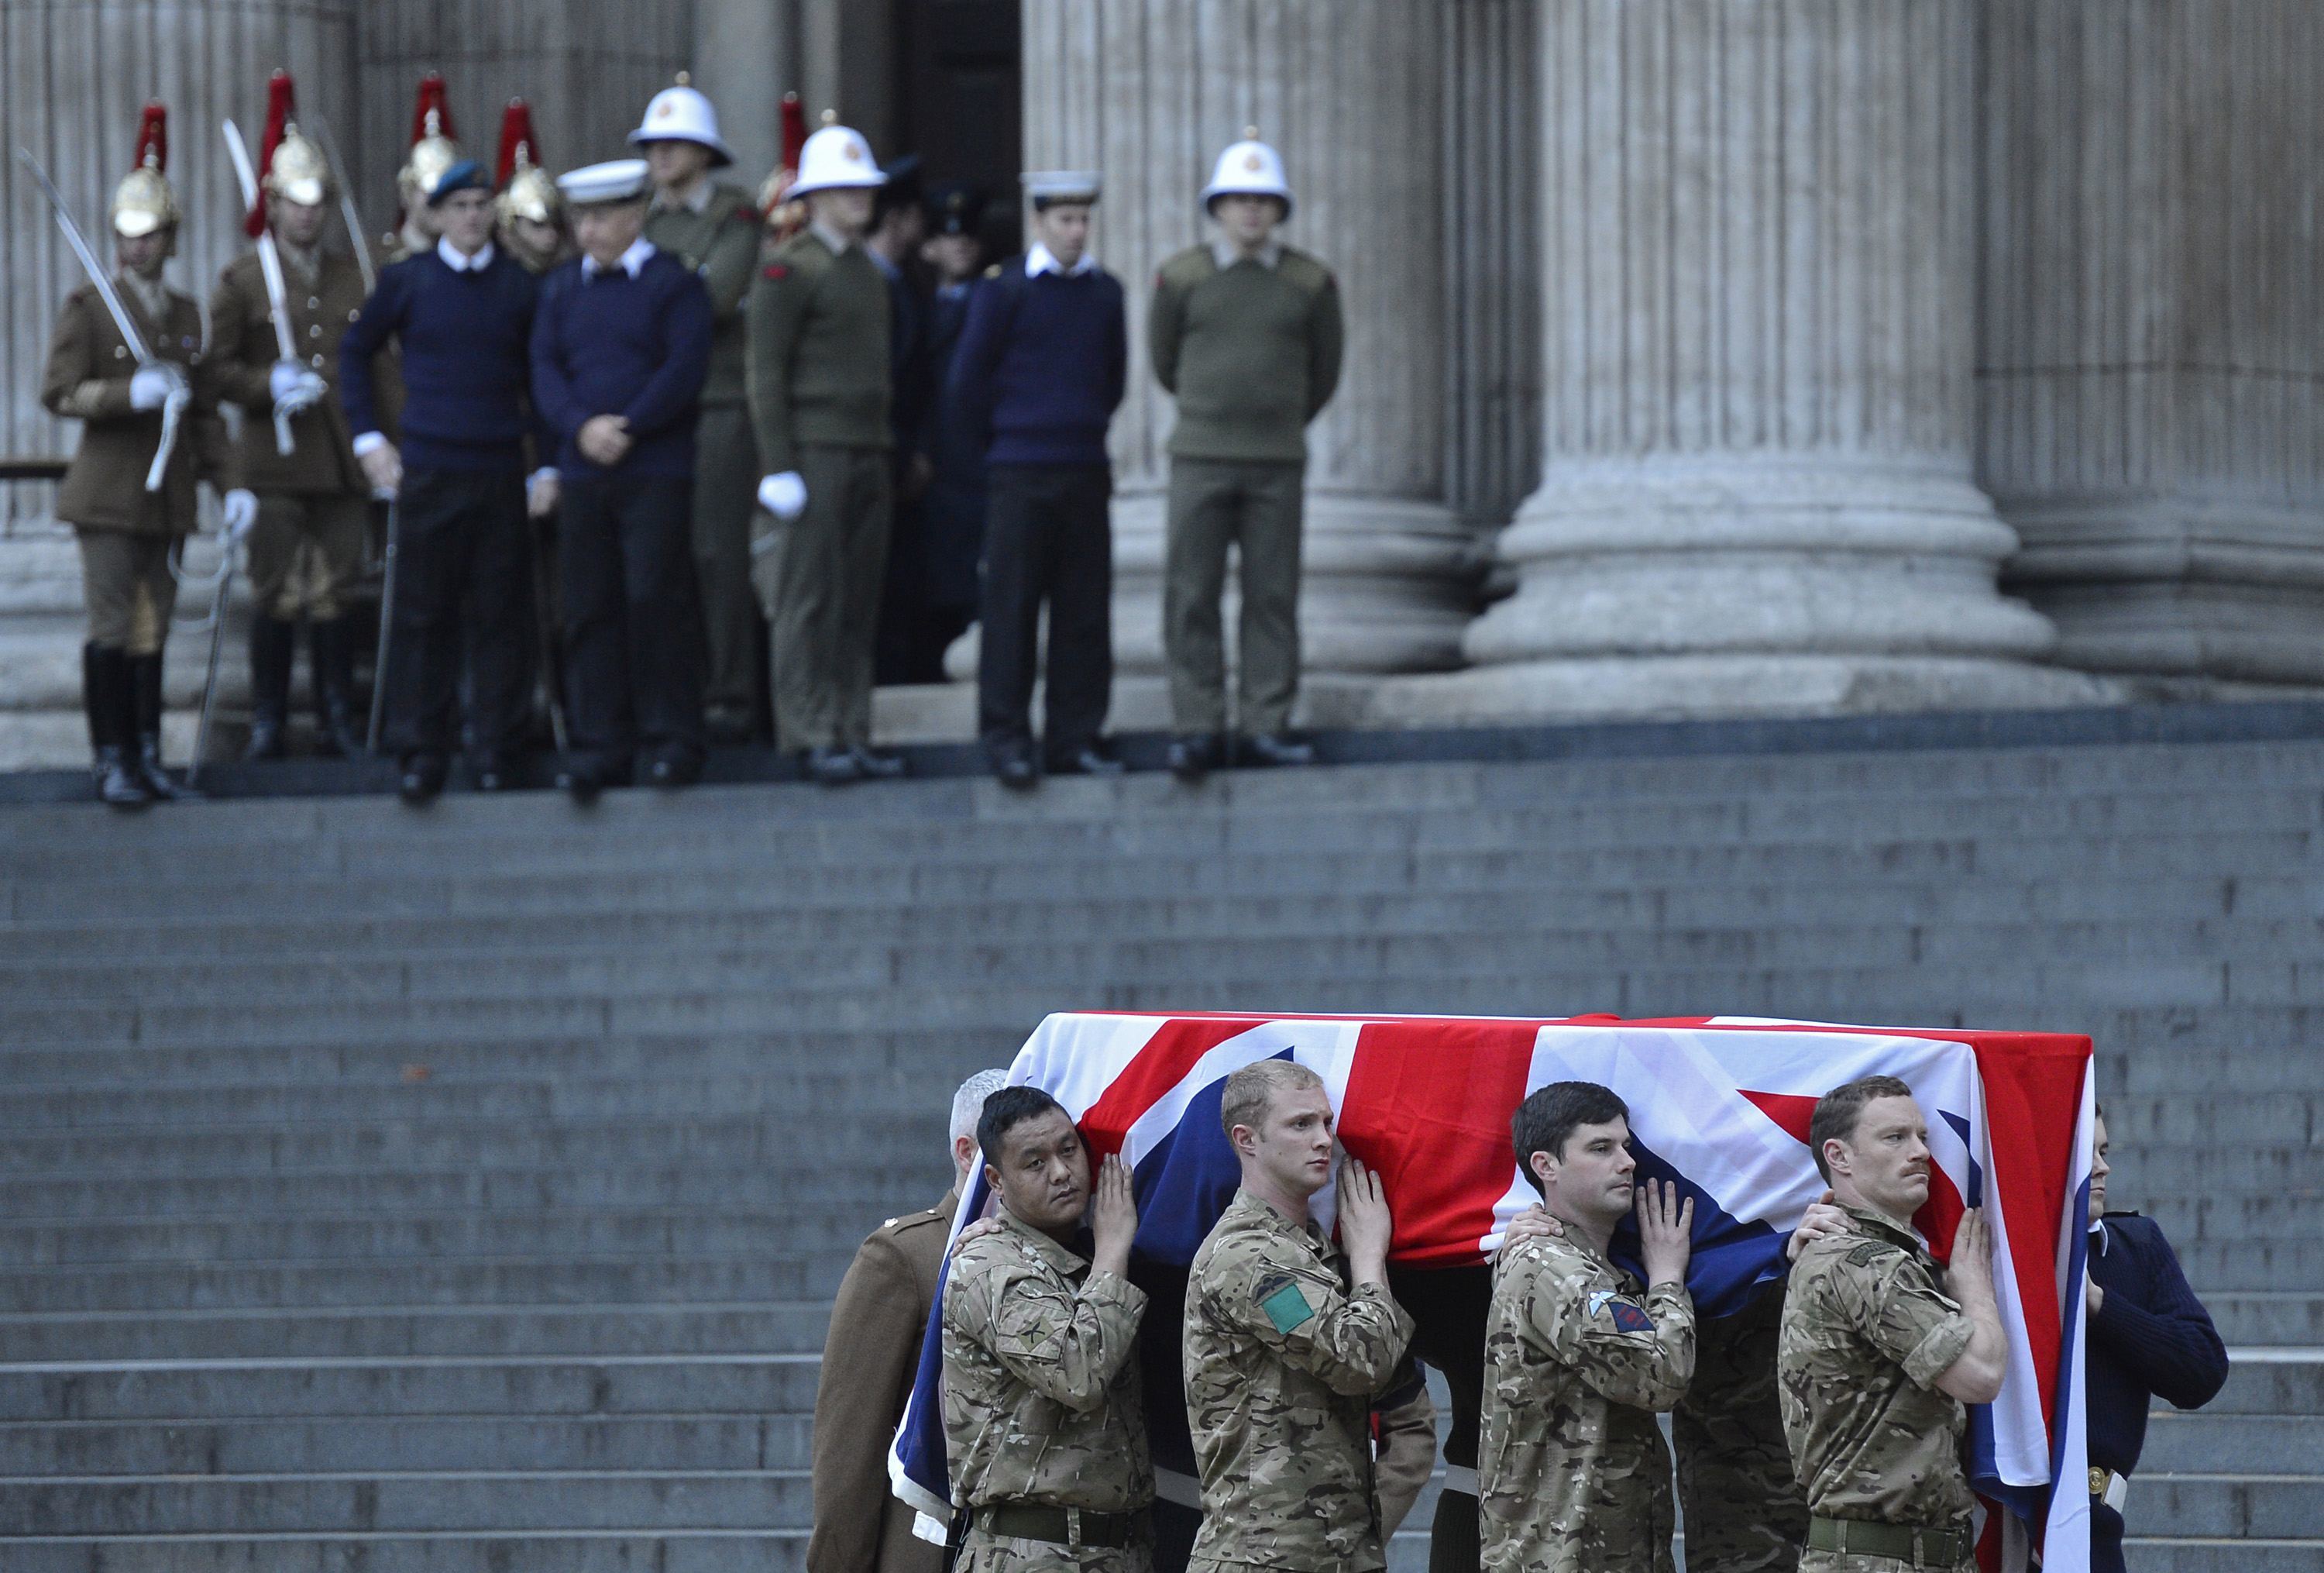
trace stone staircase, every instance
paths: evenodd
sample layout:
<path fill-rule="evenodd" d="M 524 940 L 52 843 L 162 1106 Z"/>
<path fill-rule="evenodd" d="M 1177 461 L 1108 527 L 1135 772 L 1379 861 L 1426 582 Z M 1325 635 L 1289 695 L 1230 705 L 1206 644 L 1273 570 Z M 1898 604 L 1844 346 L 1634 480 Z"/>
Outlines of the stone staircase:
<path fill-rule="evenodd" d="M 808 1422 L 828 1293 L 862 1232 L 944 1190 L 940 1111 L 959 1075 L 1005 1059 L 1045 1012 L 1078 1007 L 1658 1014 L 1711 1011 L 2091 1032 L 2116 1144 L 2116 1198 L 2161 1217 L 2238 1353 L 2228 1391 L 2202 1415 L 2158 1417 L 2130 1511 L 2141 1569 L 2324 1571 L 2324 741 L 1849 750 L 1358 766 L 1290 774 L 1054 782 L 1027 800 L 964 777 L 828 794 L 797 785 L 619 793 L 584 811 L 554 796 L 453 797 L 420 814 L 372 797 L 238 800 L 124 818 L 78 806 L 0 807 L 0 1560 L 7 1573 L 503 1573 L 796 1569 L 805 1541 Z"/>

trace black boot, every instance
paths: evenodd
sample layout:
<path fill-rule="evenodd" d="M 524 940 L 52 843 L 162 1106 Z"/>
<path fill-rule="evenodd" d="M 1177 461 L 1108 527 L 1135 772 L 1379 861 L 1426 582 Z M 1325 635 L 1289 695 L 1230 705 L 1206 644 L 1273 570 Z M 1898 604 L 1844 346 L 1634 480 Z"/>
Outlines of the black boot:
<path fill-rule="evenodd" d="M 251 730 L 244 758 L 252 761 L 275 759 L 284 755 L 283 732 L 286 725 L 296 632 L 295 624 L 261 614 L 254 617 L 250 645 L 253 703 Z"/>
<path fill-rule="evenodd" d="M 131 767 L 124 740 L 131 736 L 130 722 L 134 713 L 124 652 L 90 643 L 84 646 L 84 705 L 92 743 L 96 791 L 100 800 L 118 808 L 141 808 L 152 800 L 139 773 Z"/>
<path fill-rule="evenodd" d="M 318 753 L 327 756 L 359 757 L 365 753 L 364 742 L 353 719 L 353 646 L 344 617 L 309 624 L 309 655 L 316 706 Z"/>
<path fill-rule="evenodd" d="M 202 795 L 189 786 L 180 786 L 171 780 L 161 763 L 161 734 L 162 712 L 162 654 L 159 653 L 129 657 L 134 693 L 136 742 L 134 758 L 138 773 L 150 795 L 160 800 L 198 800 Z"/>

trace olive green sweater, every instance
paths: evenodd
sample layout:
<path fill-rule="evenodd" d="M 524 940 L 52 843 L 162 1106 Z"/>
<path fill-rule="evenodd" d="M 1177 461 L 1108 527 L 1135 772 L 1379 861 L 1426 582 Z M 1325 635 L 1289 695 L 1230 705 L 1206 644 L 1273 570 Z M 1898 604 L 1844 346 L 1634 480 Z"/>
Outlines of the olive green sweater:
<path fill-rule="evenodd" d="M 699 208 L 655 207 L 644 228 L 644 237 L 660 250 L 671 254 L 700 276 L 712 301 L 714 327 L 710 369 L 699 403 L 708 406 L 740 404 L 745 397 L 743 309 L 759 261 L 760 217 L 747 192 L 734 186 L 714 182 L 704 187 L 707 197 Z"/>
<path fill-rule="evenodd" d="M 837 254 L 810 228 L 784 245 L 754 281 L 748 310 L 747 393 L 763 473 L 777 474 L 798 468 L 798 449 L 802 444 L 880 449 L 890 449 L 890 300 L 886 280 L 859 244 Z"/>
<path fill-rule="evenodd" d="M 1332 398 L 1340 374 L 1345 331 L 1335 282 L 1328 268 L 1305 254 L 1283 246 L 1272 268 L 1256 260 L 1240 260 L 1223 269 L 1208 245 L 1188 249 L 1167 261 L 1157 275 L 1149 323 L 1149 347 L 1157 379 L 1177 400 L 1178 419 L 1168 449 L 1179 458 L 1297 463 L 1306 458 L 1305 428 Z"/>

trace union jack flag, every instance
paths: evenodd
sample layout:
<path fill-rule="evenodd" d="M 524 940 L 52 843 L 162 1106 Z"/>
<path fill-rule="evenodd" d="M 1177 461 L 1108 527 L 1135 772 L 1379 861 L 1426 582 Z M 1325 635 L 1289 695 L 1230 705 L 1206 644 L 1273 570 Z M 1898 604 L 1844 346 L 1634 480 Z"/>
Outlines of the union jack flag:
<path fill-rule="evenodd" d="M 1016 1057 L 1009 1079 L 1050 1092 L 1080 1125 L 1094 1158 L 1120 1152 L 1131 1167 L 1139 1217 L 1132 1277 L 1182 1275 L 1238 1185 L 1239 1167 L 1219 1124 L 1223 1078 L 1263 1058 L 1290 1059 L 1316 1071 L 1328 1088 L 1342 1147 L 1380 1172 L 1394 1217 L 1393 1268 L 1475 1269 L 1489 1258 L 1509 1221 L 1536 1198 L 1515 1161 L 1509 1120 L 1530 1090 L 1566 1078 L 1603 1083 L 1628 1103 L 1639 1178 L 1672 1180 L 1696 1201 L 1688 1286 L 1702 1316 L 1731 1315 L 1784 1270 L 1787 1238 L 1824 1188 L 1806 1144 L 1810 1115 L 1822 1092 L 1867 1074 L 1901 1078 L 1927 1113 L 1935 1162 L 1930 1200 L 1914 1222 L 1941 1262 L 1964 1207 L 1985 1206 L 1996 1242 L 1996 1287 L 2008 1341 L 2008 1369 L 1998 1400 L 1971 1411 L 1968 1465 L 1985 1504 L 1979 1559 L 1993 1573 L 2025 1568 L 2038 1548 L 2052 1573 L 2087 1573 L 2089 1532 L 2082 1390 L 2084 1248 L 2094 1105 L 2090 1040 L 2074 1035 L 1846 1026 L 1735 1017 L 1628 1021 L 1604 1016 L 1544 1019 L 1059 1013 L 1045 1020 Z M 917 1382 L 890 1460 L 896 1494 L 939 1523 L 950 1512 L 940 1401 L 940 1317 L 932 1315 Z M 1148 1360 L 1148 1407 L 1165 1498 L 1190 1499 L 1168 1467 L 1185 1457 L 1183 1417 L 1156 1379 L 1176 1363 Z M 987 1206 L 981 1174 L 964 1198 L 955 1231 Z M 1323 1227 L 1333 1226 L 1333 1194 L 1328 1187 L 1313 1204 Z"/>

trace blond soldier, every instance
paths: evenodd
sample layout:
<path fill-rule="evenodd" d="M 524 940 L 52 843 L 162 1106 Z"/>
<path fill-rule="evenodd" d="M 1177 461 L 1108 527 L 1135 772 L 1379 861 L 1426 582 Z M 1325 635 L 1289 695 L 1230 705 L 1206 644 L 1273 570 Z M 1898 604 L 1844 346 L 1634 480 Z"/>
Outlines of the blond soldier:
<path fill-rule="evenodd" d="M 1674 1187 L 1637 1186 L 1624 1102 L 1597 1083 L 1558 1082 L 1532 1094 L 1512 1121 L 1520 1165 L 1564 1233 L 1526 1239 L 1500 1254 L 1488 1319 L 1479 1467 L 1482 1566 L 1498 1573 L 1545 1568 L 1564 1573 L 1665 1573 L 1673 1567 L 1671 1457 L 1655 1417 L 1676 1404 L 1693 1371 L 1695 1319 L 1684 1281 L 1693 1203 L 1679 1204 Z M 1611 1264 L 1607 1253 L 1615 1227 L 1636 1209 L 1648 1284 Z"/>
<path fill-rule="evenodd" d="M 171 555 L 197 524 L 196 480 L 208 480 L 224 497 L 226 525 L 237 537 L 247 534 L 257 514 L 256 498 L 238 486 L 237 468 L 218 410 L 215 367 L 205 364 L 202 317 L 195 301 L 168 287 L 163 272 L 175 246 L 180 213 L 166 177 L 166 111 L 156 103 L 145 107 L 134 170 L 117 187 L 109 210 L 117 267 L 110 282 L 152 359 L 141 366 L 93 281 L 66 299 L 51 344 L 42 386 L 42 405 L 54 416 L 82 421 L 81 440 L 58 494 L 56 514 L 73 528 L 82 560 L 88 625 L 83 654 L 84 692 L 99 798 L 119 808 L 185 795 L 161 767 L 162 654 L 176 597 Z M 180 426 L 158 490 L 144 486 L 167 423 Z"/>
<path fill-rule="evenodd" d="M 958 1567 L 972 1573 L 1040 1568 L 1139 1573 L 1150 1566 L 1154 1476 L 1148 1452 L 1136 1350 L 1147 1296 L 1126 1277 L 1137 1218 L 1127 1166 L 1110 1156 L 1096 1179 L 1093 1209 L 1089 1153 L 1066 1112 L 1045 1091 L 1017 1086 L 988 1097 L 977 1130 L 987 1178 L 1001 1200 L 997 1228 L 964 1243 L 955 1253 L 943 1306 L 943 1410 L 954 1502 L 968 1516 Z"/>
<path fill-rule="evenodd" d="M 1189 1422 L 1201 1479 L 1203 1518 L 1189 1566 L 1196 1570 L 1253 1565 L 1312 1573 L 1370 1573 L 1386 1566 L 1369 1427 L 1374 1398 L 1408 1383 L 1411 1319 L 1388 1292 L 1385 1271 L 1393 1223 L 1379 1180 L 1351 1156 L 1342 1167 L 1338 1197 L 1342 1254 L 1312 1219 L 1309 1204 L 1333 1177 L 1333 1114 L 1321 1078 L 1288 1061 L 1264 1060 L 1231 1074 L 1222 1092 L 1222 1122 L 1241 1163 L 1241 1186 L 1191 1264 L 1182 1349 Z"/>
<path fill-rule="evenodd" d="M 1991 1279 L 1990 1240 L 1980 1211 L 1965 1212 L 1956 1233 L 1950 1269 L 1939 1271 L 1909 1223 L 1929 1197 L 1931 1160 L 1925 1121 L 1907 1085 L 1891 1077 L 1868 1077 L 1833 1090 L 1819 1101 L 1811 1121 L 1811 1143 L 1818 1166 L 1858 1230 L 1812 1241 L 1793 1268 L 1779 1337 L 1778 1366 L 1784 1427 L 1812 1516 L 1802 1573 L 1901 1573 L 1913 1568 L 1972 1569 L 1972 1497 L 1960 1457 L 1967 1404 L 1991 1402 L 2000 1392 L 2006 1354 Z"/>

